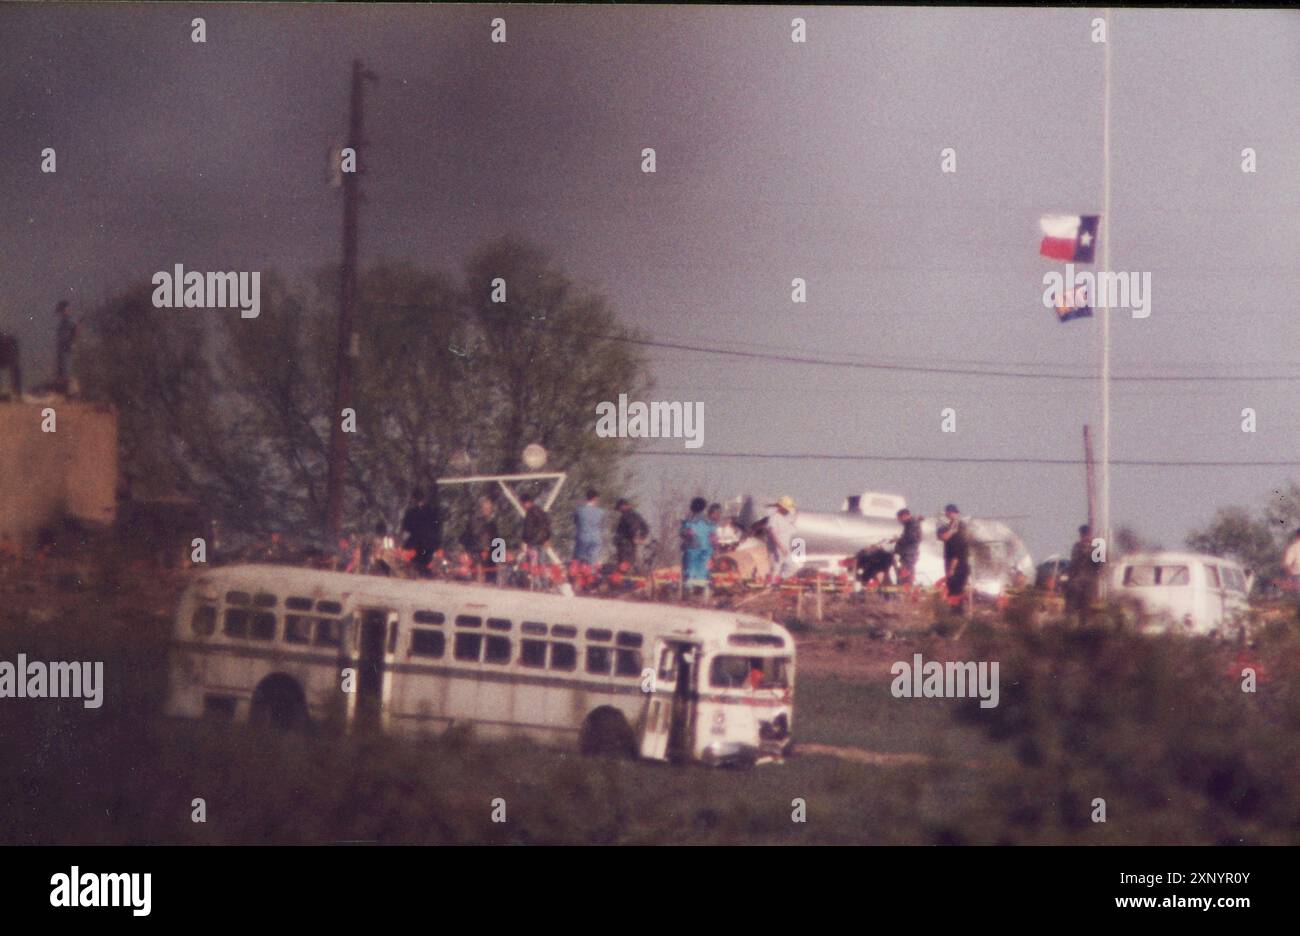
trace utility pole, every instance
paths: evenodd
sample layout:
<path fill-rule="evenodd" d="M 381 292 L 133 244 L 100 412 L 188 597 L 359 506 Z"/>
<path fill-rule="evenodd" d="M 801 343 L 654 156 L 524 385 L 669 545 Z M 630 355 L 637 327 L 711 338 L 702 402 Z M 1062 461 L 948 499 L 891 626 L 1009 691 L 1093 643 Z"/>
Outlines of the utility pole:
<path fill-rule="evenodd" d="M 1095 466 L 1089 425 L 1085 424 L 1083 428 L 1083 436 L 1086 473 L 1087 501 L 1087 518 L 1089 527 L 1096 531 L 1095 494 Z"/>
<path fill-rule="evenodd" d="M 343 256 L 341 273 L 335 389 L 328 457 L 328 475 L 325 525 L 331 544 L 337 540 L 342 516 L 344 485 L 347 464 L 348 442 L 342 423 L 343 410 L 352 406 L 352 361 L 359 353 L 357 335 L 354 329 L 357 293 L 358 222 L 360 194 L 359 175 L 362 170 L 363 122 L 362 113 L 364 80 L 377 77 L 366 70 L 358 58 L 352 64 L 349 134 L 345 145 L 355 152 L 355 171 L 342 173 L 344 196 L 343 229 Z"/>

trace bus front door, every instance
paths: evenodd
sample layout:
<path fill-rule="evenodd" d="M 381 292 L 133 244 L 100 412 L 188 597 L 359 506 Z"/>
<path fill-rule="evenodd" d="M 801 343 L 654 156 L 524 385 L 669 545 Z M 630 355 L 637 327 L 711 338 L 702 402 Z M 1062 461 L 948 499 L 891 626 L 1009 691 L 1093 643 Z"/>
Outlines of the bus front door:
<path fill-rule="evenodd" d="M 699 655 L 695 646 L 685 642 L 657 640 L 655 647 L 656 670 L 652 690 L 647 696 L 640 743 L 640 753 L 643 758 L 659 760 L 678 759 L 689 756 L 693 734 L 696 668 Z"/>

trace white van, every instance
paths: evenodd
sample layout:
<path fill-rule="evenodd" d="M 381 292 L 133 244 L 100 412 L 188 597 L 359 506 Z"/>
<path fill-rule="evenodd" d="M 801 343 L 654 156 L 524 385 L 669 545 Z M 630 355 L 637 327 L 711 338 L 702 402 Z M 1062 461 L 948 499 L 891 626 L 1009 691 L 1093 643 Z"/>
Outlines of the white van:
<path fill-rule="evenodd" d="M 1212 555 L 1182 552 L 1153 552 L 1127 555 L 1118 560 L 1112 572 L 1112 587 L 1115 598 L 1132 600 L 1138 606 L 1140 629 L 1150 632 L 1167 632 L 1194 635 L 1225 635 L 1236 626 L 1246 610 L 1250 579 L 1237 562 Z"/>

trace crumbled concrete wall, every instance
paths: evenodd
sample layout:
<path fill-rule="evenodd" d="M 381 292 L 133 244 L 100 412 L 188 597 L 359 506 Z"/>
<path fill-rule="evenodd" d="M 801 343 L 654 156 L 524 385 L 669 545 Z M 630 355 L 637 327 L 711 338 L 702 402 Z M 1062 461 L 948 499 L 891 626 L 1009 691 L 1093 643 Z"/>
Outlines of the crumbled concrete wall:
<path fill-rule="evenodd" d="M 54 397 L 45 401 L 0 402 L 0 539 L 26 540 L 40 529 L 67 516 L 94 525 L 110 526 L 115 522 L 117 482 L 117 415 L 110 406 Z M 55 432 L 42 432 L 45 409 L 55 410 Z"/>

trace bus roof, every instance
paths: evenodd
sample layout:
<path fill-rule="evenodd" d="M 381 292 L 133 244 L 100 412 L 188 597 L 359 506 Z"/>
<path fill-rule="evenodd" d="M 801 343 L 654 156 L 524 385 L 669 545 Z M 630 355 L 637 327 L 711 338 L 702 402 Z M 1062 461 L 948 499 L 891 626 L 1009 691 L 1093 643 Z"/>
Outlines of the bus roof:
<path fill-rule="evenodd" d="M 190 588 L 262 588 L 285 596 L 295 594 L 320 598 L 323 592 L 346 601 L 351 595 L 384 596 L 406 604 L 484 605 L 490 614 L 514 617 L 518 619 L 540 618 L 550 623 L 580 623 L 588 627 L 588 619 L 600 616 L 603 627 L 636 627 L 655 633 L 711 635 L 741 629 L 784 635 L 792 648 L 794 643 L 783 626 L 759 617 L 730 611 L 585 596 L 566 597 L 557 594 L 439 580 L 419 580 L 366 575 L 271 564 L 247 563 L 208 569 L 197 576 Z"/>

